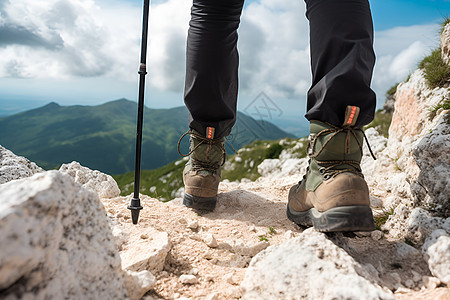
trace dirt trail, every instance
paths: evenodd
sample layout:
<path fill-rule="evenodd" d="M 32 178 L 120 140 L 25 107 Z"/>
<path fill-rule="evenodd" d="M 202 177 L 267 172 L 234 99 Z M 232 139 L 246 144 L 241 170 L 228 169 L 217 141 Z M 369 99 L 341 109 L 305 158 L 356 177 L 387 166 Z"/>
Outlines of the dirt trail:
<path fill-rule="evenodd" d="M 171 248 L 163 270 L 156 275 L 157 281 L 154 291 L 149 293 L 142 299 L 235 299 L 241 296 L 239 285 L 244 277 L 246 269 L 252 257 L 270 245 L 275 245 L 299 235 L 304 230 L 286 219 L 285 212 L 289 188 L 299 179 L 295 177 L 281 178 L 261 178 L 254 182 L 231 183 L 227 182 L 220 183 L 217 207 L 214 212 L 199 214 L 193 210 L 183 206 L 180 199 L 165 203 L 143 195 L 141 200 L 145 209 L 141 211 L 139 225 L 131 225 L 129 210 L 125 207 L 129 204 L 130 197 L 122 197 L 102 200 L 110 217 L 133 234 L 139 234 L 141 229 L 149 226 L 168 233 L 171 244 Z M 425 276 L 431 276 L 426 264 L 419 251 L 401 242 L 391 239 L 386 239 L 379 231 L 379 235 L 361 234 L 330 234 L 329 238 L 345 250 L 363 265 L 368 264 L 374 265 L 380 274 L 378 283 L 392 290 L 397 290 L 396 296 L 403 299 L 450 299 L 448 288 L 438 288 L 429 283 L 428 287 L 422 281 Z M 194 284 L 186 284 L 181 282 L 179 277 L 184 274 L 194 275 L 199 281 Z M 398 288 L 400 282 L 410 284 L 410 289 Z M 122 249 L 133 246 L 125 243 Z"/>

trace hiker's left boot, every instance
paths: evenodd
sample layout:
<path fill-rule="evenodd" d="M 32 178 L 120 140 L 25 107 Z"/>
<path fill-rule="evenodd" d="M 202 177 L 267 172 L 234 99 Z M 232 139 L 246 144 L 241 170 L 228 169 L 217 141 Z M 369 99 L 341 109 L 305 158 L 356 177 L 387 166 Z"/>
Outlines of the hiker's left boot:
<path fill-rule="evenodd" d="M 189 160 L 186 164 L 183 173 L 183 180 L 185 187 L 185 193 L 183 203 L 185 206 L 199 210 L 213 211 L 216 205 L 218 189 L 221 177 L 221 167 L 225 161 L 226 152 L 225 149 L 225 138 L 214 138 L 214 128 L 207 127 L 206 135 L 202 135 L 198 132 L 192 129 L 185 134 L 190 134 L 190 143 Z"/>

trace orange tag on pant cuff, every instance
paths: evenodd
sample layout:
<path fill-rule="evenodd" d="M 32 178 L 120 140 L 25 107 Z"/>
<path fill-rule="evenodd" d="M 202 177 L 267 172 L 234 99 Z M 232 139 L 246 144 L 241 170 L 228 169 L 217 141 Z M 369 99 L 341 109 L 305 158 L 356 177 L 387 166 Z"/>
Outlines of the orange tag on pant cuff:
<path fill-rule="evenodd" d="M 209 139 L 214 139 L 215 129 L 214 127 L 206 127 L 206 137 Z"/>
<path fill-rule="evenodd" d="M 347 106 L 346 110 L 344 123 L 343 126 L 355 126 L 357 120 L 360 112 L 360 108 L 356 106 Z"/>

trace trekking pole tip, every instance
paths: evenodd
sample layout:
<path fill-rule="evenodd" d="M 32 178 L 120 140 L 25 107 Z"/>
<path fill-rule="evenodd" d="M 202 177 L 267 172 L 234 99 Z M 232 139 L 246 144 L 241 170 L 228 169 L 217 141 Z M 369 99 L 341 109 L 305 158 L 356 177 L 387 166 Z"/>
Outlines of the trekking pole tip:
<path fill-rule="evenodd" d="M 132 220 L 132 221 L 135 226 L 138 222 L 140 210 L 144 209 L 143 208 L 140 204 L 140 199 L 138 198 L 133 198 L 131 201 L 131 203 L 127 208 L 131 210 Z"/>

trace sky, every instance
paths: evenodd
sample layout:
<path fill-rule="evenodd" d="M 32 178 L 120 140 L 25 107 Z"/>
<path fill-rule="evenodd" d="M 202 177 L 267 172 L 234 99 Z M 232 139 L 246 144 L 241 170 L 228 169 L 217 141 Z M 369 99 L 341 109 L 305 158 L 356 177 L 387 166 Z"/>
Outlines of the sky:
<path fill-rule="evenodd" d="M 121 98 L 136 100 L 137 96 L 142 9 L 142 2 L 135 0 L 0 0 L 0 108 L 13 109 L 21 105 L 36 107 L 51 101 L 64 105 L 94 105 Z M 246 2 L 239 31 L 240 71 L 239 109 L 243 110 L 262 92 L 280 108 L 280 120 L 296 120 L 304 115 L 306 96 L 311 81 L 309 55 L 308 23 L 305 17 L 305 3 L 300 0 L 254 0 Z M 372 85 L 378 96 L 378 107 L 382 107 L 385 92 L 397 82 L 405 79 L 417 66 L 418 61 L 439 46 L 439 24 L 450 11 L 450 0 L 369 0 L 372 9 L 375 32 L 375 50 L 377 58 Z M 158 0 L 151 3 L 150 19 L 146 105 L 153 108 L 165 108 L 183 105 L 185 48 L 191 1 L 181 0 Z"/>

